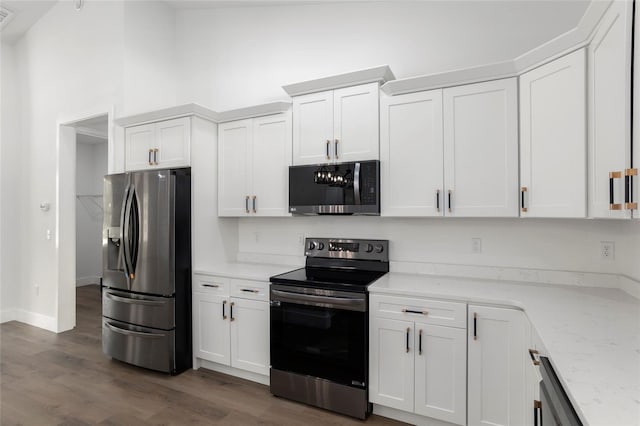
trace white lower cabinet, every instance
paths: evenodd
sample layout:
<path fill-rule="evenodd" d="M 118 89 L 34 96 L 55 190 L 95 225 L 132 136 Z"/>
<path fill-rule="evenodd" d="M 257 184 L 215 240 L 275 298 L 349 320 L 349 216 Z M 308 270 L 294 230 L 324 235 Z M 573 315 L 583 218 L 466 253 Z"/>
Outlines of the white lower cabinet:
<path fill-rule="evenodd" d="M 527 337 L 524 314 L 519 310 L 483 306 L 469 305 L 468 324 L 469 341 L 468 346 L 468 425 L 525 425 L 526 413 L 530 412 L 526 403 L 525 390 L 526 376 L 525 367 L 528 356 L 526 352 Z"/>
<path fill-rule="evenodd" d="M 466 307 L 464 303 L 443 302 L 420 299 L 411 299 L 389 296 L 371 295 L 370 300 L 370 375 L 369 398 L 373 403 L 461 425 L 466 424 L 466 331 L 465 327 Z"/>
<path fill-rule="evenodd" d="M 263 375 L 268 375 L 270 363 L 269 350 L 269 322 L 268 283 L 200 275 L 196 275 L 194 282 L 193 305 L 193 334 L 194 356 L 201 359 Z"/>

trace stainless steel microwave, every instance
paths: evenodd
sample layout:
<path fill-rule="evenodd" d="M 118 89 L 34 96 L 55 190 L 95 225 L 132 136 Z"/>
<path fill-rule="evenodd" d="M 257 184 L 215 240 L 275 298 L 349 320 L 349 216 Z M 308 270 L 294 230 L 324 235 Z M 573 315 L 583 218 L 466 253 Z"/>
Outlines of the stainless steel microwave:
<path fill-rule="evenodd" d="M 363 215 L 380 215 L 380 196 L 379 186 L 380 164 L 378 160 L 353 162 L 334 164 L 291 166 L 289 170 L 289 210 L 292 214 Z"/>

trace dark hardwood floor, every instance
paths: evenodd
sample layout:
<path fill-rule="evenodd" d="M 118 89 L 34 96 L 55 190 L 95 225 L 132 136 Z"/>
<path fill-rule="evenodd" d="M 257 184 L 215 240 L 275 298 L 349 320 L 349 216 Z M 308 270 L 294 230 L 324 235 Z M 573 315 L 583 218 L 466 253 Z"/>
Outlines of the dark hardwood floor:
<path fill-rule="evenodd" d="M 16 322 L 3 323 L 0 327 L 0 425 L 75 425 L 98 424 L 102 425 L 193 424 L 250 425 L 256 424 L 275 425 L 397 425 L 401 423 L 373 415 L 364 422 L 272 396 L 266 386 L 203 369 L 187 371 L 174 377 L 134 367 L 110 359 L 101 353 L 101 299 L 98 285 L 77 288 L 77 325 L 74 330 L 57 334 Z"/>

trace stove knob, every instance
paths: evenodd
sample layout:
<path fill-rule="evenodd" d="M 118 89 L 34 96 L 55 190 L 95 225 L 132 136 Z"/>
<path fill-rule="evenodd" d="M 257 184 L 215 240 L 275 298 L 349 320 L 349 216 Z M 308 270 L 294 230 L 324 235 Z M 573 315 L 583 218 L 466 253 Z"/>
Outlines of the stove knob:
<path fill-rule="evenodd" d="M 317 249 L 319 250 L 323 250 L 324 248 L 324 243 L 320 242 L 318 242 L 317 245 Z"/>
<path fill-rule="evenodd" d="M 367 244 L 365 249 L 366 253 L 370 253 L 373 252 L 373 248 L 374 249 L 372 245 L 371 244 Z"/>
<path fill-rule="evenodd" d="M 310 241 L 308 244 L 308 250 L 312 250 L 315 249 L 316 245 L 313 241 Z"/>
<path fill-rule="evenodd" d="M 382 245 L 378 244 L 376 244 L 375 247 L 375 252 L 378 253 L 382 253 L 383 251 L 384 250 Z"/>

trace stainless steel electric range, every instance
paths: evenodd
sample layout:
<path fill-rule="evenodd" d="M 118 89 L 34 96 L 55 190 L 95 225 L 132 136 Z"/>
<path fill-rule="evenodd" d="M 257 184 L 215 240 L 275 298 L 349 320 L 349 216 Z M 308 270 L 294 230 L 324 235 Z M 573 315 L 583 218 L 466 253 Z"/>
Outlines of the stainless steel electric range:
<path fill-rule="evenodd" d="M 389 271 L 388 250 L 388 240 L 370 240 L 307 238 L 305 246 L 306 267 L 271 277 L 270 303 L 271 307 L 270 323 L 271 337 L 271 390 L 272 394 L 363 419 L 371 413 L 371 406 L 368 401 L 368 285 Z"/>

